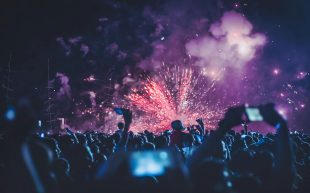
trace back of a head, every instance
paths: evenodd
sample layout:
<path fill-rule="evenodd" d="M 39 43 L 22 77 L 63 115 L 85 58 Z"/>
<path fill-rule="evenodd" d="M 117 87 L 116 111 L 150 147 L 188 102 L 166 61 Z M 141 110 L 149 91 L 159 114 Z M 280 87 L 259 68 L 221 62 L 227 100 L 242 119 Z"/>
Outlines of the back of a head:
<path fill-rule="evenodd" d="M 249 135 L 245 135 L 243 139 L 246 145 L 248 146 L 254 144 L 252 143 L 256 143 L 255 142 L 251 136 Z"/>
<path fill-rule="evenodd" d="M 145 150 L 149 150 L 154 151 L 155 149 L 155 145 L 154 144 L 150 142 L 146 142 L 146 143 L 142 145 L 142 149 Z"/>
<path fill-rule="evenodd" d="M 43 141 L 43 143 L 49 147 L 52 151 L 54 154 L 54 156 L 58 158 L 59 156 L 60 158 L 60 150 L 58 144 L 58 142 L 53 138 L 44 138 Z"/>
<path fill-rule="evenodd" d="M 120 142 L 121 136 L 121 134 L 117 132 L 116 132 L 110 137 L 113 138 L 116 144 Z"/>
<path fill-rule="evenodd" d="M 153 133 L 148 132 L 147 134 L 146 132 L 146 137 L 148 141 L 149 142 L 150 142 L 154 143 L 154 139 L 155 137 Z"/>
<path fill-rule="evenodd" d="M 172 121 L 171 126 L 173 130 L 180 131 L 184 130 L 184 128 L 182 122 L 179 120 L 174 120 L 176 121 Z"/>
<path fill-rule="evenodd" d="M 117 126 L 119 129 L 123 129 L 124 127 L 124 123 L 123 122 L 119 122 L 117 125 Z"/>
<path fill-rule="evenodd" d="M 88 144 L 88 142 L 86 136 L 86 135 L 79 133 L 81 134 L 77 133 L 76 136 L 79 142 L 79 144 L 84 144 L 82 145 Z"/>

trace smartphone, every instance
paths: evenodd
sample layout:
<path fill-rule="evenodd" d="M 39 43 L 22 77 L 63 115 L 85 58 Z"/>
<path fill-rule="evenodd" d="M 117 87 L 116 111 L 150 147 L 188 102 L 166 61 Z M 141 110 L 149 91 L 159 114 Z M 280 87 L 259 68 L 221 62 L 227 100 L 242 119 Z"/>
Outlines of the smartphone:
<path fill-rule="evenodd" d="M 115 110 L 116 114 L 121 115 L 123 115 L 123 111 L 122 108 L 114 108 L 114 112 Z"/>
<path fill-rule="evenodd" d="M 164 175 L 167 170 L 167 169 L 172 168 L 174 164 L 173 163 L 172 155 L 168 153 L 168 152 L 164 150 L 159 150 L 161 151 L 142 151 L 132 152 L 129 157 L 130 170 L 131 170 L 132 175 L 137 177 L 150 176 L 159 176 Z"/>
<path fill-rule="evenodd" d="M 245 110 L 246 115 L 249 120 L 249 121 L 253 122 L 258 121 L 262 121 L 264 120 L 263 117 L 260 112 L 259 108 L 254 108 L 246 107 Z"/>

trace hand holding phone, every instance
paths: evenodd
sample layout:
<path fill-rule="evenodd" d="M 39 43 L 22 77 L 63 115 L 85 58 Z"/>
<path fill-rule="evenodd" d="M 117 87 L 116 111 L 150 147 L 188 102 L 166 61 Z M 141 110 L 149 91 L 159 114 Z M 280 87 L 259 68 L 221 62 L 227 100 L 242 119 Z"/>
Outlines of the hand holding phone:
<path fill-rule="evenodd" d="M 244 105 L 240 106 L 237 106 L 229 108 L 225 114 L 223 119 L 219 122 L 219 128 L 225 132 L 233 127 L 237 126 L 241 124 L 243 120 L 242 116 L 244 115 L 245 110 L 245 106 Z"/>
<path fill-rule="evenodd" d="M 246 115 L 249 121 L 252 122 L 259 121 L 263 121 L 264 119 L 260 112 L 260 109 L 259 108 L 251 107 L 246 107 L 245 110 Z"/>
<path fill-rule="evenodd" d="M 285 125 L 286 127 L 287 123 L 286 120 L 276 111 L 275 106 L 273 103 L 271 103 L 264 105 L 260 106 L 260 110 L 261 114 L 263 117 L 265 122 L 271 125 L 272 126 L 277 127 L 278 123 L 279 124 L 283 126 Z"/>

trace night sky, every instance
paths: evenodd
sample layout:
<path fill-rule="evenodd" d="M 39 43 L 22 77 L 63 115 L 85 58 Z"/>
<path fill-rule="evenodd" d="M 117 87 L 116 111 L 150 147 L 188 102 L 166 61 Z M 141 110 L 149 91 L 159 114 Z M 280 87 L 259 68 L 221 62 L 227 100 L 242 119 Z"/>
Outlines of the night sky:
<path fill-rule="evenodd" d="M 158 73 L 161 63 L 182 68 L 190 66 L 198 71 L 206 70 L 205 78 L 211 78 L 213 70 L 218 71 L 222 69 L 217 82 L 214 97 L 219 98 L 224 106 L 233 102 L 242 103 L 259 104 L 269 102 L 276 103 L 278 110 L 287 117 L 291 128 L 310 132 L 308 120 L 310 112 L 310 35 L 310 19 L 309 14 L 310 2 L 305 0 L 242 0 L 238 1 L 226 0 L 176 0 L 172 1 L 158 0 L 151 1 L 139 0 L 32 0 L 25 1 L 7 0 L 0 3 L 0 13 L 1 41 L 0 61 L 1 85 L 7 85 L 6 72 L 11 55 L 11 86 L 15 90 L 8 95 L 13 99 L 22 96 L 28 96 L 36 101 L 35 108 L 43 117 L 47 95 L 47 65 L 49 59 L 50 67 L 50 78 L 49 85 L 53 87 L 52 96 L 57 116 L 73 118 L 79 110 L 96 106 L 96 108 L 111 107 L 116 95 L 120 97 L 141 80 L 141 75 Z M 234 38 L 235 30 L 243 36 Z M 7 93 L 2 87 L 1 94 Z M 215 54 L 209 50 L 219 52 Z"/>

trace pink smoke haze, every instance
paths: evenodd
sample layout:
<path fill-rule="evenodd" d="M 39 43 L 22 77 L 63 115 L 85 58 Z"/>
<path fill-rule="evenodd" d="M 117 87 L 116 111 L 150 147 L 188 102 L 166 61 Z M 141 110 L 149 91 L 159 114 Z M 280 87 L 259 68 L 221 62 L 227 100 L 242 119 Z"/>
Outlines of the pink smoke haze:
<path fill-rule="evenodd" d="M 263 46 L 266 42 L 266 38 L 263 34 L 259 33 L 252 33 L 253 26 L 245 17 L 238 13 L 233 11 L 224 13 L 220 21 L 212 24 L 209 29 L 210 34 L 198 39 L 193 40 L 189 41 L 186 45 L 186 49 L 188 54 L 197 58 L 195 64 L 207 69 L 209 71 L 218 71 L 227 67 L 231 67 L 237 69 L 242 69 L 242 67 L 255 58 L 258 49 Z"/>
<path fill-rule="evenodd" d="M 94 91 L 90 91 L 88 92 L 89 96 L 89 97 L 91 104 L 93 107 L 96 106 L 96 93 Z"/>
<path fill-rule="evenodd" d="M 63 73 L 57 72 L 56 75 L 56 77 L 59 81 L 61 86 L 58 91 L 57 94 L 57 98 L 71 98 L 71 88 L 69 84 L 69 77 L 67 76 Z"/>

